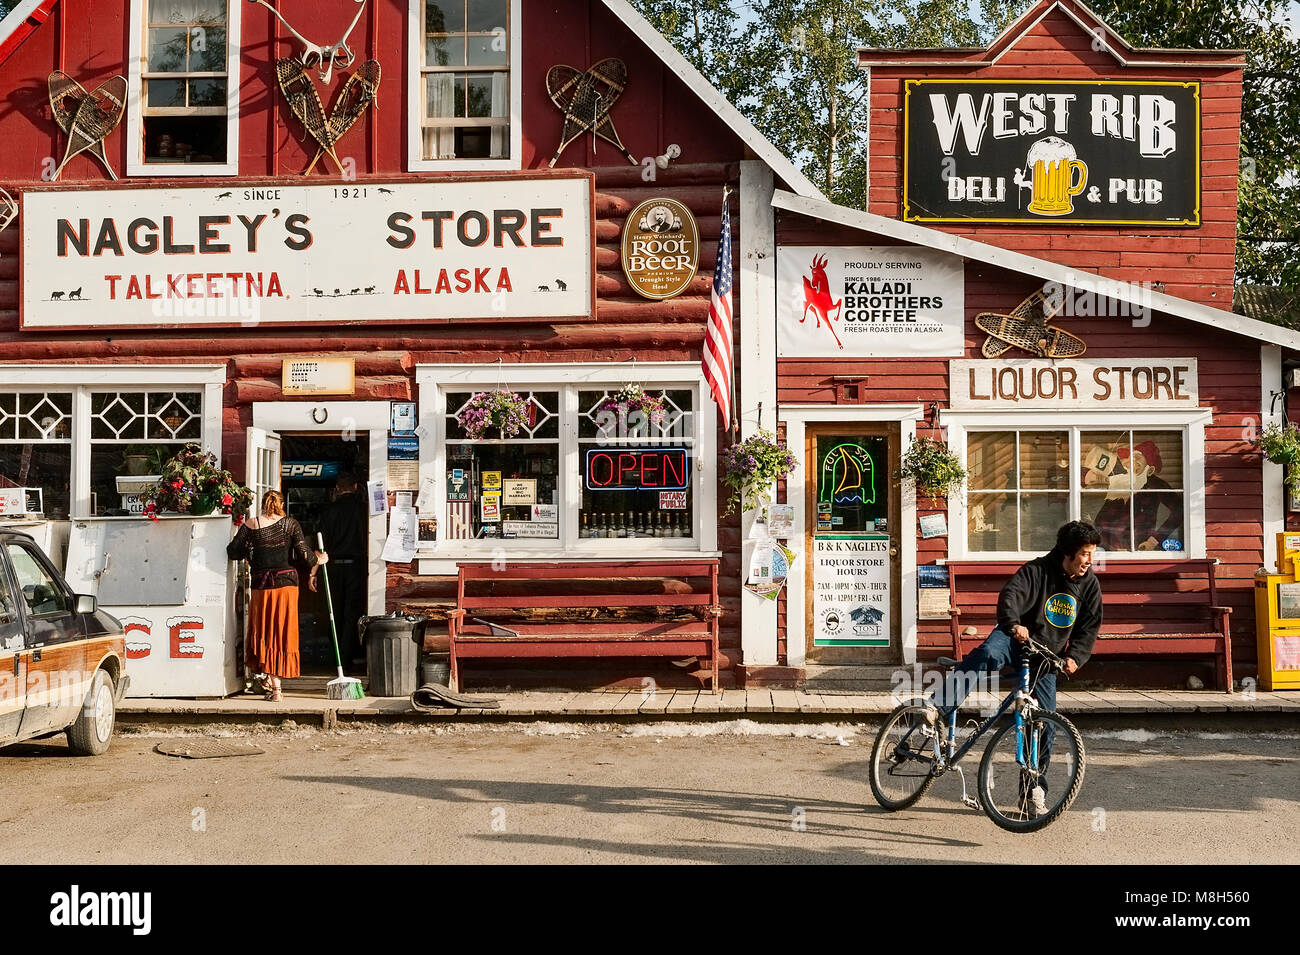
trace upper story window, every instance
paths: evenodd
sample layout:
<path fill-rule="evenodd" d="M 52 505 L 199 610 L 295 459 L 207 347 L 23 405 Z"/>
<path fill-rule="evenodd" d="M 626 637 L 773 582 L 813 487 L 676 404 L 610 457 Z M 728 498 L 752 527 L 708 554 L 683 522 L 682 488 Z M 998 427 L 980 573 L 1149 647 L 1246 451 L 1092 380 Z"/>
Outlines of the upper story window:
<path fill-rule="evenodd" d="M 233 174 L 237 171 L 238 47 L 240 3 L 235 0 L 137 0 L 133 5 L 131 96 L 128 108 L 128 126 L 132 144 L 128 159 L 128 172 L 133 175 L 198 175 Z"/>
<path fill-rule="evenodd" d="M 483 168 L 518 168 L 520 136 L 518 117 L 520 0 L 411 0 L 412 30 L 411 42 L 410 101 L 413 105 L 410 165 L 412 169 Z"/>

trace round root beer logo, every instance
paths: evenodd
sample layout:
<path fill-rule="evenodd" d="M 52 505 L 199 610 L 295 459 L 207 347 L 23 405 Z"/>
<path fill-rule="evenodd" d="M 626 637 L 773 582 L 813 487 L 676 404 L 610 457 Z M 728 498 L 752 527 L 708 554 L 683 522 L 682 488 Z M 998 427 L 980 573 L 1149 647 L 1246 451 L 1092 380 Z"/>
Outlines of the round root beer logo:
<path fill-rule="evenodd" d="M 697 225 L 689 209 L 677 200 L 661 197 L 644 201 L 631 211 L 624 224 L 621 248 L 622 267 L 632 288 L 643 297 L 658 300 L 670 298 L 680 294 L 687 288 L 697 269 L 699 257 L 699 237 Z"/>

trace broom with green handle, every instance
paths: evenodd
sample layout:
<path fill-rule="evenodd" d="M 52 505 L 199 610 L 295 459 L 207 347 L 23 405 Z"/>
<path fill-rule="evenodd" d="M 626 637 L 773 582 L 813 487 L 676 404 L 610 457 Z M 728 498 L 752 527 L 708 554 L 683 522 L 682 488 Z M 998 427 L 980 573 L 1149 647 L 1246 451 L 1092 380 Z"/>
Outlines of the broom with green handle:
<path fill-rule="evenodd" d="M 328 572 L 328 563 L 321 565 L 331 633 L 336 658 L 337 678 L 327 683 L 327 698 L 333 700 L 361 699 L 365 696 L 361 682 L 354 678 L 346 677 L 343 672 L 330 590 Z M 318 550 L 325 552 L 322 533 L 317 532 Z"/>

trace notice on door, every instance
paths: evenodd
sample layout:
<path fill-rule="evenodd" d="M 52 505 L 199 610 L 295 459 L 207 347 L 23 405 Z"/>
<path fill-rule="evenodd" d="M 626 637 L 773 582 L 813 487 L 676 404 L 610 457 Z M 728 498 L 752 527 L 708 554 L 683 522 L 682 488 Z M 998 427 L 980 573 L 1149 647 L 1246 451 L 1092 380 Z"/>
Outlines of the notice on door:
<path fill-rule="evenodd" d="M 890 542 L 887 536 L 856 536 L 819 536 L 812 539 L 812 569 L 813 585 L 812 624 L 814 631 L 813 646 L 887 647 L 890 643 Z"/>

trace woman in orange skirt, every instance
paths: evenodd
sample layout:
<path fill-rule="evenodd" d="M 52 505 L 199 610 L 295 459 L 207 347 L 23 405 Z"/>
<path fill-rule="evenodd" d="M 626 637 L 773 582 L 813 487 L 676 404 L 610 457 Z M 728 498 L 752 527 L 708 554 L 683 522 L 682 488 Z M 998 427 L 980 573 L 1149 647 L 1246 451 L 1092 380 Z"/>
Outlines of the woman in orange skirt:
<path fill-rule="evenodd" d="M 300 676 L 298 621 L 299 578 L 294 563 L 311 567 L 310 589 L 316 591 L 316 567 L 328 561 L 326 553 L 309 549 L 300 524 L 286 515 L 282 494 L 273 490 L 264 495 L 259 516 L 244 523 L 227 548 L 231 560 L 245 559 L 250 562 L 252 595 L 246 644 L 246 664 L 252 672 L 267 674 L 270 685 L 267 699 L 274 702 L 281 699 L 281 679 Z"/>

